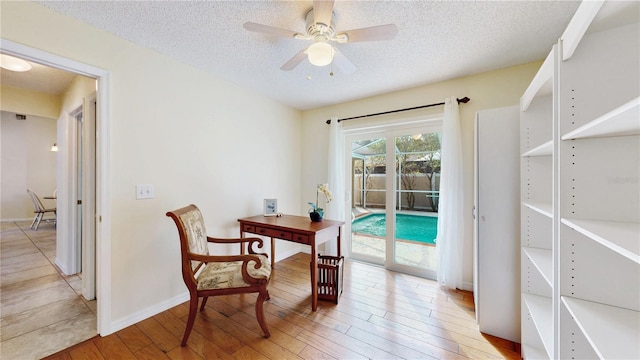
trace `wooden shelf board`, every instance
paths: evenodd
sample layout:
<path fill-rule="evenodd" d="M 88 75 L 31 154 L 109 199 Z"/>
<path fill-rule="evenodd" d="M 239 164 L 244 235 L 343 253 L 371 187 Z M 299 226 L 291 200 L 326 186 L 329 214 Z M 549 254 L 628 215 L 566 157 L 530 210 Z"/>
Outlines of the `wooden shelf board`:
<path fill-rule="evenodd" d="M 553 155 L 553 141 L 551 140 L 549 141 L 544 143 L 529 150 L 523 154 L 522 153 L 522 157 L 546 156 L 550 156 Z"/>
<path fill-rule="evenodd" d="M 552 263 L 552 250 L 548 249 L 545 249 L 526 247 L 521 248 L 524 252 L 531 260 L 534 265 L 542 275 L 551 288 L 553 288 L 552 274 L 553 270 Z"/>
<path fill-rule="evenodd" d="M 637 97 L 609 112 L 586 124 L 562 136 L 562 140 L 568 140 L 586 138 L 617 136 L 640 135 L 640 97 Z"/>
<path fill-rule="evenodd" d="M 547 358 L 552 358 L 553 350 L 553 330 L 552 307 L 552 302 L 551 298 L 530 294 L 522 294 L 530 314 L 537 329 L 547 354 Z"/>
<path fill-rule="evenodd" d="M 552 49 L 531 82 L 529 86 L 521 98 L 521 110 L 526 112 L 534 98 L 538 95 L 544 95 L 551 94 L 553 90 L 553 82 L 552 82 L 554 70 L 554 65 L 555 51 Z"/>
<path fill-rule="evenodd" d="M 638 341 L 640 337 L 640 312 L 563 296 L 562 301 L 593 348 L 601 359 L 640 359 L 640 347 Z"/>
<path fill-rule="evenodd" d="M 562 218 L 562 223 L 590 238 L 604 246 L 635 262 L 640 265 L 640 223 L 606 221 L 575 219 L 570 219 Z"/>
<path fill-rule="evenodd" d="M 550 203 L 542 203 L 524 202 L 523 205 L 547 217 L 551 218 L 553 217 L 552 204 Z"/>

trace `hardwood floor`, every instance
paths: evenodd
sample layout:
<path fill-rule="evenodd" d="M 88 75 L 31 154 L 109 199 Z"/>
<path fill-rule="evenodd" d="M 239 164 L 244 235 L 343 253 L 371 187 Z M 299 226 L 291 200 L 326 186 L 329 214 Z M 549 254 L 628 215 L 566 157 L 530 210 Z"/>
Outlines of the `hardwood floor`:
<path fill-rule="evenodd" d="M 370 359 L 520 359 L 519 344 L 480 333 L 475 322 L 472 293 L 465 291 L 446 291 L 438 287 L 436 282 L 388 271 L 378 267 L 346 260 L 344 290 L 338 305 L 321 300 L 317 312 L 311 312 L 309 277 L 309 255 L 300 253 L 277 263 L 269 288 L 271 299 L 265 303 L 265 314 L 272 336 L 268 339 L 263 338 L 254 314 L 255 295 L 239 295 L 210 298 L 204 311 L 198 315 L 187 347 L 179 347 L 189 309 L 185 303 L 108 336 L 93 338 L 46 358 L 52 359 Z"/>

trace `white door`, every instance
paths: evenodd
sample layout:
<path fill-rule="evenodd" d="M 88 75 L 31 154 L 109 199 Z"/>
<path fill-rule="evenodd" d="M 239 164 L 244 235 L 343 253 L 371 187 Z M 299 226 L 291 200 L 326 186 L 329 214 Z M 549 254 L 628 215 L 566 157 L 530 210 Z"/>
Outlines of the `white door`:
<path fill-rule="evenodd" d="M 520 175 L 519 111 L 518 106 L 481 111 L 477 113 L 475 125 L 475 144 L 474 251 L 474 293 L 476 308 L 476 316 L 480 331 L 520 343 Z"/>

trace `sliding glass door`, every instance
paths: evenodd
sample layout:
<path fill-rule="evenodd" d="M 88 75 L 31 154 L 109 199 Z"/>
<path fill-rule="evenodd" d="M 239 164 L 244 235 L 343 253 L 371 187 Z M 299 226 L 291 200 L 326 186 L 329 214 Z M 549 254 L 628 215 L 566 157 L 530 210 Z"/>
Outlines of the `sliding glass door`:
<path fill-rule="evenodd" d="M 388 128 L 383 131 L 371 132 L 353 132 L 346 137 L 351 150 L 349 155 L 351 167 L 350 175 L 352 219 L 351 228 L 350 254 L 353 258 L 383 265 L 389 269 L 435 279 L 437 264 L 435 241 L 438 217 L 440 165 L 440 147 L 439 126 L 432 125 L 410 128 L 404 127 L 400 129 Z"/>

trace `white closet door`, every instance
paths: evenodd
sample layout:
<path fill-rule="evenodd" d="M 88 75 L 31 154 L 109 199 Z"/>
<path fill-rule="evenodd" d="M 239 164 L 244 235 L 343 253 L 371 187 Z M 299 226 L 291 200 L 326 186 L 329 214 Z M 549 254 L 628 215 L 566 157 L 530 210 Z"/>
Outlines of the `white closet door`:
<path fill-rule="evenodd" d="M 520 179 L 519 106 L 508 107 L 481 111 L 476 114 L 475 159 L 475 217 L 474 252 L 475 256 L 474 271 L 474 286 L 477 320 L 481 332 L 520 343 Z"/>

